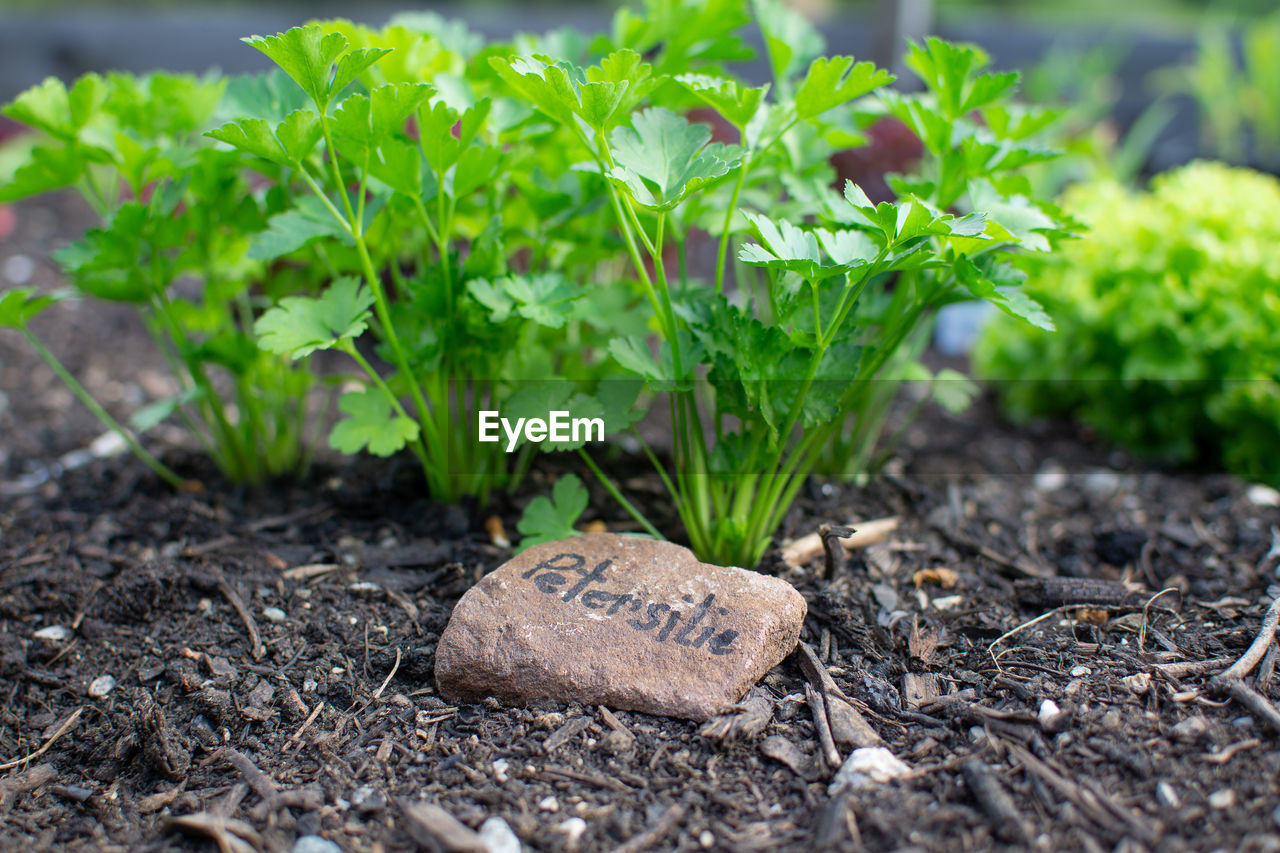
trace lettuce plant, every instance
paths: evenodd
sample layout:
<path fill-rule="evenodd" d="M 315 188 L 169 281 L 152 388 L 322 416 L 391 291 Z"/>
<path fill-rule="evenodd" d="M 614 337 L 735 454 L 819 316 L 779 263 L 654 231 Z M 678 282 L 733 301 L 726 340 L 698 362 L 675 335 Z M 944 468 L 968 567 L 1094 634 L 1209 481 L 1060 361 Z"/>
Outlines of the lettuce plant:
<path fill-rule="evenodd" d="M 1061 331 L 1053 336 L 1006 321 L 991 324 L 975 351 L 975 367 L 993 382 L 1007 410 L 1018 420 L 1040 415 L 1070 415 L 1141 453 L 1177 462 L 1219 465 L 1246 477 L 1280 484 L 1274 449 L 1280 439 L 1280 267 L 1275 247 L 1280 239 L 1280 184 L 1271 176 L 1202 161 L 1155 178 L 1149 191 L 1137 191 L 1106 181 L 1072 187 L 1063 198 L 1064 208 L 1089 226 L 1089 232 L 1036 272 L 1026 288 L 1051 311 Z"/>

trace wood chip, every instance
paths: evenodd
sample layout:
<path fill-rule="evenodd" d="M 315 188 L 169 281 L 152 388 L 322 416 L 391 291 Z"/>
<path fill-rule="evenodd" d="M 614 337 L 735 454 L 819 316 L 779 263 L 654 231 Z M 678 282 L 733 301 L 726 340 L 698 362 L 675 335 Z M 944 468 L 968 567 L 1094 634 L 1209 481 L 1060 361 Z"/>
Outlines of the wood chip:
<path fill-rule="evenodd" d="M 849 537 L 839 540 L 846 551 L 853 551 L 886 540 L 899 527 L 899 518 L 894 516 L 849 524 L 855 530 Z M 800 568 L 824 553 L 821 533 L 815 532 L 785 544 L 781 550 L 781 556 L 785 564 L 793 568 Z"/>
<path fill-rule="evenodd" d="M 404 818 L 404 828 L 421 846 L 429 850 L 442 850 L 448 853 L 488 853 L 488 847 L 478 834 L 460 822 L 445 810 L 431 803 L 400 800 L 399 804 Z"/>
<path fill-rule="evenodd" d="M 811 757 L 807 755 L 794 743 L 786 737 L 779 735 L 773 735 L 764 739 L 760 744 L 760 750 L 765 756 L 781 763 L 790 769 L 805 781 L 817 781 L 821 775 Z"/>

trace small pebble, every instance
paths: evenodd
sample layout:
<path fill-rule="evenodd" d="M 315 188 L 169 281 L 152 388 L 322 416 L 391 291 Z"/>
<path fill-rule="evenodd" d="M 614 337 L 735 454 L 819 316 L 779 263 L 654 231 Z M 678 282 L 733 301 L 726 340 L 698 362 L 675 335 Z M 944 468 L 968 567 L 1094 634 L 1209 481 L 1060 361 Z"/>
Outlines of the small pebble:
<path fill-rule="evenodd" d="M 55 642 L 65 641 L 71 637 L 71 631 L 66 627 L 59 625 L 52 625 L 35 632 L 33 636 L 39 639 Z"/>
<path fill-rule="evenodd" d="M 704 849 L 711 849 L 715 844 L 715 836 L 710 830 L 703 830 L 698 836 L 699 845 Z"/>
<path fill-rule="evenodd" d="M 1070 670 L 1069 675 L 1073 678 L 1079 678 L 1089 675 L 1093 672 L 1089 667 L 1082 665 L 1077 665 Z"/>
<path fill-rule="evenodd" d="M 1268 486 L 1259 484 L 1251 485 L 1247 490 L 1246 495 L 1249 501 L 1258 506 L 1269 507 L 1280 507 L 1280 491 Z"/>
<path fill-rule="evenodd" d="M 266 620 L 272 623 L 279 624 L 285 621 L 286 615 L 284 611 L 279 608 L 273 607 L 268 607 L 263 610 L 263 615 Z"/>
<path fill-rule="evenodd" d="M 1156 785 L 1156 793 L 1157 801 L 1163 806 L 1170 808 L 1178 808 L 1181 803 L 1180 799 L 1175 789 L 1168 782 L 1162 781 Z"/>
<path fill-rule="evenodd" d="M 21 286 L 30 281 L 35 269 L 35 265 L 31 258 L 22 254 L 16 254 L 5 260 L 3 267 L 4 276 L 14 285 Z"/>
<path fill-rule="evenodd" d="M 506 783 L 509 779 L 508 771 L 510 766 L 506 759 L 498 759 L 493 762 L 492 766 L 495 780 L 500 783 Z"/>
<path fill-rule="evenodd" d="M 365 785 L 356 789 L 351 796 L 351 804 L 358 810 L 364 813 L 382 812 L 387 806 L 387 800 L 384 794 L 370 786 Z"/>
<path fill-rule="evenodd" d="M 1127 690 L 1134 694 L 1139 696 L 1144 695 L 1150 690 L 1151 684 L 1151 676 L 1147 673 L 1139 673 L 1122 678 L 1122 683 Z"/>
<path fill-rule="evenodd" d="M 308 678 L 303 681 L 302 689 L 304 693 L 311 693 L 315 691 L 318 685 L 317 681 L 311 678 Z"/>
<path fill-rule="evenodd" d="M 973 726 L 968 731 L 970 742 L 977 743 L 983 740 L 986 736 L 986 730 L 981 726 Z"/>
<path fill-rule="evenodd" d="M 486 846 L 489 853 L 521 853 L 522 846 L 519 838 L 505 820 L 499 817 L 490 817 L 483 822 L 479 834 L 480 839 Z"/>
<path fill-rule="evenodd" d="M 1067 483 L 1067 476 L 1065 471 L 1055 466 L 1046 466 L 1036 473 L 1034 477 L 1034 486 L 1037 491 L 1046 492 L 1056 491 L 1063 488 Z"/>
<path fill-rule="evenodd" d="M 104 698 L 113 690 L 116 685 L 116 680 L 110 675 L 103 675 L 93 680 L 89 686 L 88 691 L 88 695 L 93 698 Z"/>
<path fill-rule="evenodd" d="M 342 853 L 342 848 L 335 843 L 318 835 L 305 835 L 298 838 L 292 849 L 292 853 Z"/>
<path fill-rule="evenodd" d="M 1216 810 L 1224 810 L 1230 808 L 1236 804 L 1236 794 L 1234 789 L 1227 789 L 1221 789 L 1211 794 L 1208 798 L 1208 803 L 1210 807 Z"/>
<path fill-rule="evenodd" d="M 910 773 L 910 767 L 895 756 L 885 747 L 863 747 L 853 750 L 845 761 L 828 787 L 828 796 L 833 796 L 846 787 L 856 790 L 874 787 L 900 778 Z"/>
<path fill-rule="evenodd" d="M 574 844 L 580 839 L 587 829 L 587 824 L 582 818 L 572 817 L 562 822 L 558 825 L 558 829 L 566 834 L 570 845 Z"/>
<path fill-rule="evenodd" d="M 1052 699 L 1044 699 L 1041 704 L 1037 716 L 1038 722 L 1042 730 L 1047 733 L 1055 733 L 1060 731 L 1064 728 L 1068 717 Z"/>
<path fill-rule="evenodd" d="M 557 799 L 553 796 L 548 796 L 539 801 L 539 808 L 540 810 L 553 813 L 558 811 L 560 807 Z"/>

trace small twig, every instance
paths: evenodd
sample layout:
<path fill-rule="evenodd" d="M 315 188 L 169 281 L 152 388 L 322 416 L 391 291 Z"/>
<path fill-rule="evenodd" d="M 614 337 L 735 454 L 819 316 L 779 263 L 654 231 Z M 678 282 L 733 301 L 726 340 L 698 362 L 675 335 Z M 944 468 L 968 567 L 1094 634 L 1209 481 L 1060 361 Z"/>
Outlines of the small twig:
<path fill-rule="evenodd" d="M 0 780 L 0 809 L 6 808 L 10 796 L 19 793 L 24 793 L 37 790 L 57 778 L 57 774 L 52 765 L 45 763 L 28 769 L 14 776 Z"/>
<path fill-rule="evenodd" d="M 822 542 L 825 556 L 824 567 L 824 578 L 833 579 L 837 570 L 843 561 L 844 552 L 841 548 L 840 540 L 851 536 L 857 531 L 852 527 L 823 524 L 819 528 L 818 532 Z"/>
<path fill-rule="evenodd" d="M 1181 590 L 1176 587 L 1167 587 L 1149 598 L 1143 607 L 1141 624 L 1138 639 L 1138 646 L 1140 651 L 1144 650 L 1146 634 L 1149 621 L 1149 611 L 1153 603 L 1159 598 L 1167 593 L 1174 592 L 1178 592 L 1181 601 Z"/>
<path fill-rule="evenodd" d="M 1026 622 L 1020 624 L 999 637 L 988 646 L 987 652 L 992 658 L 999 670 L 1000 667 L 999 661 L 993 653 L 994 648 L 1005 640 L 1038 623 L 1058 614 L 1074 609 L 1077 605 L 1064 605 L 1046 612 Z"/>
<path fill-rule="evenodd" d="M 250 638 L 253 659 L 260 660 L 265 654 L 265 650 L 255 623 L 239 594 L 234 590 L 225 578 L 219 576 L 217 584 L 219 590 L 235 610 L 245 625 Z"/>
<path fill-rule="evenodd" d="M 810 707 L 824 758 L 832 772 L 840 768 L 842 762 L 840 754 L 835 745 L 827 715 L 826 703 L 821 691 L 816 689 L 810 684 L 806 683 L 805 688 L 806 699 Z"/>
<path fill-rule="evenodd" d="M 1219 671 L 1229 666 L 1232 662 L 1232 658 L 1222 657 L 1201 661 L 1183 661 L 1160 664 L 1154 664 L 1153 669 L 1159 674 L 1174 679 L 1203 674 L 1213 671 Z"/>
<path fill-rule="evenodd" d="M 839 541 L 846 551 L 851 551 L 884 541 L 898 528 L 899 518 L 895 516 L 876 519 L 856 524 L 856 532 Z M 800 568 L 818 556 L 823 552 L 823 541 L 820 533 L 816 532 L 799 538 L 781 548 L 781 556 L 784 563 L 793 568 Z"/>
<path fill-rule="evenodd" d="M 1263 622 L 1258 634 L 1246 652 L 1229 668 L 1212 679 L 1210 683 L 1211 688 L 1223 687 L 1227 681 L 1241 680 L 1257 666 L 1274 641 L 1277 625 L 1280 621 L 1280 597 L 1273 601 L 1265 615 Z"/>
<path fill-rule="evenodd" d="M 1000 782 L 993 770 L 980 759 L 968 759 L 960 766 L 967 787 L 991 823 L 994 835 L 1007 842 L 1026 842 L 1028 834 L 1025 820 L 1008 792 Z"/>
<path fill-rule="evenodd" d="M 653 827 L 627 841 L 614 849 L 614 853 L 638 853 L 656 845 L 663 839 L 684 814 L 684 808 L 679 802 L 668 807 Z"/>
<path fill-rule="evenodd" d="M 297 731 L 288 739 L 292 742 L 300 742 L 302 736 L 319 715 L 325 704 L 323 701 L 319 701 L 311 713 Z"/>
<path fill-rule="evenodd" d="M 1241 679 L 1234 679 L 1226 683 L 1226 688 L 1230 696 L 1264 722 L 1271 726 L 1275 731 L 1280 732 L 1280 711 L 1268 700 Z"/>
<path fill-rule="evenodd" d="M 57 740 L 77 723 L 86 706 L 79 706 L 70 716 L 44 744 L 34 752 L 22 758 L 13 760 L 0 765 L 0 771 L 8 770 L 21 765 L 27 763 L 45 753 L 53 744 Z"/>
<path fill-rule="evenodd" d="M 217 751 L 221 756 L 238 770 L 259 797 L 265 800 L 278 793 L 278 787 L 271 777 L 256 766 L 253 761 L 237 750 L 231 747 L 222 747 Z"/>
<path fill-rule="evenodd" d="M 380 686 L 370 699 L 370 702 L 377 700 L 381 695 L 398 670 L 401 660 L 401 650 L 397 646 L 395 660 L 392 668 Z"/>

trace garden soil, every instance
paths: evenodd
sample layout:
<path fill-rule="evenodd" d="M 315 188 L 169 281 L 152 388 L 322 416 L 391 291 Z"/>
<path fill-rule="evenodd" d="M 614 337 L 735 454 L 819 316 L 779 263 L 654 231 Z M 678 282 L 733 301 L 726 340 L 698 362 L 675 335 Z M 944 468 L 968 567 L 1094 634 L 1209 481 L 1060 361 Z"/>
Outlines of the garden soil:
<path fill-rule="evenodd" d="M 1276 585 L 1278 509 L 1268 493 L 1221 475 L 1160 469 L 1136 462 L 1060 422 L 1010 427 L 985 399 L 956 417 L 931 410 L 905 431 L 885 474 L 860 487 L 813 482 L 786 520 L 780 541 L 837 525 L 895 516 L 896 530 L 839 558 L 828 576 L 821 552 L 794 569 L 774 550 L 759 568 L 792 581 L 810 604 L 802 639 L 910 773 L 896 781 L 830 791 L 834 768 L 805 691 L 814 692 L 796 655 L 771 671 L 751 693 L 750 711 L 701 724 L 597 707 L 448 705 L 433 690 L 433 649 L 460 595 L 509 556 L 491 518 L 512 531 L 521 506 L 555 474 L 539 477 L 514 498 L 486 509 L 429 502 L 411 464 L 319 459 L 306 481 L 247 490 L 229 486 L 179 447 L 165 457 L 210 487 L 203 494 L 173 493 L 128 456 L 58 468 L 100 432 L 14 334 L 0 335 L 0 766 L 0 850 L 292 850 L 299 836 L 320 835 L 346 850 L 466 849 L 487 818 L 502 818 L 529 850 L 1280 850 L 1280 751 L 1269 725 L 1211 680 L 1254 641 Z M 162 369 L 129 312 L 60 305 L 38 326 L 52 347 L 113 409 L 124 413 L 162 388 Z M 78 206 L 59 198 L 19 207 L 17 233 L 0 246 L 0 269 L 55 286 L 49 247 L 84 223 Z M 610 463 L 665 530 L 679 530 L 642 461 L 620 452 Z M 586 520 L 627 531 L 628 518 L 596 487 Z M 1271 653 L 1245 682 L 1276 702 Z"/>

